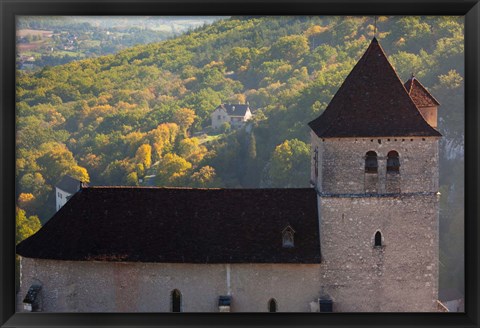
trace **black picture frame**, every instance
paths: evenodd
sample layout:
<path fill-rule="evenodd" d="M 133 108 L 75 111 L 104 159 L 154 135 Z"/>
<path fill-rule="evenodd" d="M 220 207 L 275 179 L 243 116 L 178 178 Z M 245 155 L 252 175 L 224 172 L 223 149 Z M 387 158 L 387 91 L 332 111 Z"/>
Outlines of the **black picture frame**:
<path fill-rule="evenodd" d="M 343 327 L 370 326 L 393 327 L 403 326 L 420 327 L 478 327 L 479 291 L 478 279 L 479 275 L 478 223 L 479 147 L 479 75 L 480 5 L 478 1 L 432 0 L 356 0 L 281 0 L 277 1 L 259 0 L 230 1 L 210 0 L 92 1 L 68 0 L 0 0 L 1 26 L 0 58 L 1 66 L 0 98 L 1 102 L 0 113 L 1 130 L 0 135 L 0 253 L 1 264 L 0 273 L 0 324 L 4 327 L 61 327 L 65 326 L 86 327 L 133 327 L 238 326 L 258 327 L 262 326 Z M 319 315 L 314 313 L 279 313 L 272 315 L 265 313 L 184 313 L 180 314 L 106 313 L 71 314 L 45 313 L 15 313 L 15 236 L 15 60 L 15 15 L 152 15 L 162 15 L 381 15 L 465 15 L 465 177 L 465 260 L 466 264 L 465 313 L 336 313 Z"/>

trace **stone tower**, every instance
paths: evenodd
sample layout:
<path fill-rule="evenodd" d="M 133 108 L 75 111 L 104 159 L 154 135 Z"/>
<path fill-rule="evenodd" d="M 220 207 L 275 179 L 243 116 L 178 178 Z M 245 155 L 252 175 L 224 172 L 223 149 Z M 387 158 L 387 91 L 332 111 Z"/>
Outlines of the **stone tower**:
<path fill-rule="evenodd" d="M 312 161 L 311 182 L 318 194 L 322 260 L 321 293 L 333 301 L 335 312 L 366 311 L 435 311 L 438 291 L 438 181 L 439 177 L 438 144 L 441 135 L 436 129 L 436 113 L 438 102 L 426 101 L 430 97 L 434 99 L 417 81 L 409 80 L 404 86 L 389 62 L 378 41 L 374 38 L 364 54 L 347 77 L 321 116 L 309 123 L 311 130 Z M 421 94 L 423 99 L 425 103 L 417 104 L 414 95 Z M 422 113 L 420 107 L 426 108 Z"/>

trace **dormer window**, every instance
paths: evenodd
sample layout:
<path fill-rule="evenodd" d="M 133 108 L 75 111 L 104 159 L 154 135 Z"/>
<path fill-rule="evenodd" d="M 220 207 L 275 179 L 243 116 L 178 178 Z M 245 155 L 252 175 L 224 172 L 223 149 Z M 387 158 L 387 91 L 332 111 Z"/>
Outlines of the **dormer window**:
<path fill-rule="evenodd" d="M 289 225 L 282 231 L 282 246 L 285 248 L 290 248 L 294 247 L 294 234 L 295 232 L 293 228 Z"/>

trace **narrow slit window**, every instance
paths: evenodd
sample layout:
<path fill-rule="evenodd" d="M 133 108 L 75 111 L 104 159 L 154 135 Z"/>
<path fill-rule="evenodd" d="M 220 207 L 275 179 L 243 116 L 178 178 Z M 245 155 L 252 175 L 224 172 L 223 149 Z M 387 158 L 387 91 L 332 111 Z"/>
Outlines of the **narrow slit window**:
<path fill-rule="evenodd" d="M 269 300 L 268 305 L 269 312 L 277 312 L 277 304 L 276 300 L 272 298 L 272 299 Z"/>
<path fill-rule="evenodd" d="M 382 245 L 382 236 L 380 232 L 378 230 L 375 235 L 375 239 L 374 244 L 376 247 L 381 247 Z"/>
<path fill-rule="evenodd" d="M 372 151 L 370 151 L 366 153 L 365 162 L 365 172 L 368 173 L 377 173 L 378 171 L 378 163 L 377 156 L 376 152 Z"/>
<path fill-rule="evenodd" d="M 173 290 L 171 294 L 172 312 L 181 312 L 181 294 L 179 290 L 175 289 L 176 290 Z"/>

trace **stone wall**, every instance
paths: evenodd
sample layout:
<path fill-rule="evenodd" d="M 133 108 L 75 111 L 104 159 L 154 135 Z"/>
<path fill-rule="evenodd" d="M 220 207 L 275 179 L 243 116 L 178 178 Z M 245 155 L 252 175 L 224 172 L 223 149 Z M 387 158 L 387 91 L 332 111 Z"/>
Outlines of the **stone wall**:
<path fill-rule="evenodd" d="M 212 123 L 212 127 L 213 129 L 217 129 L 221 127 L 223 123 L 230 122 L 230 118 L 227 114 L 225 110 L 218 108 L 213 112 L 212 111 L 211 117 Z"/>
<path fill-rule="evenodd" d="M 34 283 L 39 283 L 43 286 L 41 292 L 43 311 L 48 312 L 169 312 L 171 308 L 171 292 L 177 288 L 182 294 L 182 312 L 218 312 L 218 296 L 228 294 L 229 290 L 232 296 L 232 312 L 268 312 L 268 301 L 272 298 L 276 299 L 278 312 L 310 312 L 310 303 L 319 298 L 320 264 L 229 264 L 127 263 L 67 261 L 62 261 L 21 258 L 22 268 L 21 287 L 18 296 L 18 310 L 23 311 L 21 303 L 29 287 Z M 226 275 L 228 265 L 230 273 Z M 230 283 L 226 282 L 230 275 Z"/>
<path fill-rule="evenodd" d="M 436 311 L 438 288 L 438 195 L 403 195 L 379 197 L 320 197 L 321 214 L 322 282 L 323 292 L 333 299 L 335 312 L 366 311 L 411 311 L 415 312 Z M 374 247 L 374 236 L 378 230 L 382 235 L 382 247 Z"/>
<path fill-rule="evenodd" d="M 391 182 L 396 180 L 400 181 L 400 189 L 402 193 L 426 192 L 437 192 L 439 175 L 438 164 L 438 138 L 431 137 L 427 138 L 416 137 L 410 138 L 361 138 L 323 139 L 313 136 L 312 141 L 312 155 L 315 146 L 319 151 L 319 176 L 316 180 L 318 189 L 321 193 L 330 194 L 361 194 L 372 191 L 364 189 L 366 185 L 372 185 L 371 178 L 377 183 L 376 188 L 370 188 L 380 194 L 395 191 L 396 187 L 387 190 L 388 185 L 386 166 L 388 152 L 394 150 L 399 153 L 400 165 L 399 175 L 389 180 Z M 378 158 L 378 172 L 375 176 L 365 172 L 365 156 L 368 151 L 376 151 Z M 312 180 L 315 180 L 312 166 Z"/>

